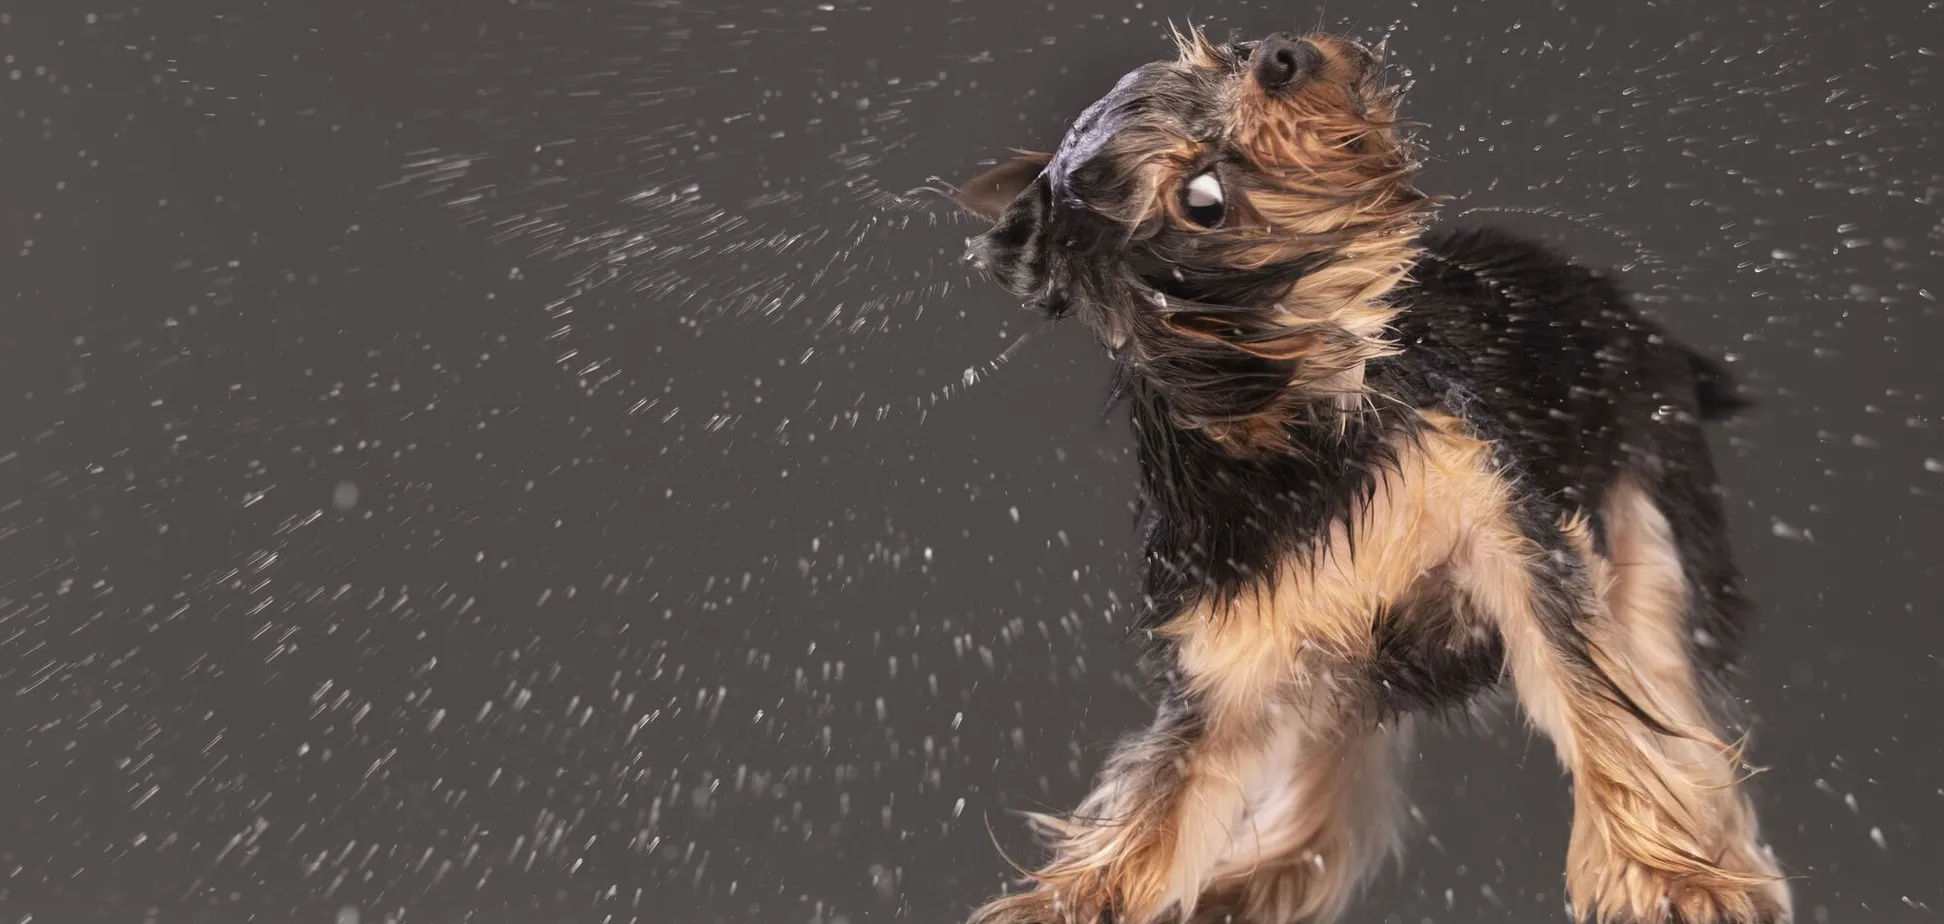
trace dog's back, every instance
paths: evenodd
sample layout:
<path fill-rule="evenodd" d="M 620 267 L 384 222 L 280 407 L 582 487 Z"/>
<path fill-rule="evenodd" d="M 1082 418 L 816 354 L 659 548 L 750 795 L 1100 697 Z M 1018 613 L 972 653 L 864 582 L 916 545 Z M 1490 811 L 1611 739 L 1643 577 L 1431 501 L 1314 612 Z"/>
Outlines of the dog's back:
<path fill-rule="evenodd" d="M 1641 313 L 1609 275 L 1569 261 L 1541 244 L 1493 228 L 1432 231 L 1423 240 L 1425 255 L 1398 300 L 1405 308 L 1394 323 L 1403 352 L 1383 362 L 1414 403 L 1443 406 L 1497 441 L 1505 461 L 1544 495 L 1592 513 L 1596 541 L 1606 542 L 1602 513 L 1614 485 L 1625 477 L 1639 484 L 1672 525 L 1693 597 L 1690 619 L 1699 659 L 1718 669 L 1735 657 L 1746 622 L 1714 468 L 1702 423 L 1730 418 L 1748 405 L 1721 364 L 1673 339 L 1661 326 Z"/>

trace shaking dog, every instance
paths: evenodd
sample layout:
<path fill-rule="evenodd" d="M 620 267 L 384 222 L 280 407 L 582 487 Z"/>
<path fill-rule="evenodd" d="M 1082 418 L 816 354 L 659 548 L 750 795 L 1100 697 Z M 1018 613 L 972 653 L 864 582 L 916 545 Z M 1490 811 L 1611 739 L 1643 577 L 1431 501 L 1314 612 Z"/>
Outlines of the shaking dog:
<path fill-rule="evenodd" d="M 975 924 L 1318 924 L 1336 919 L 1400 841 L 1398 768 L 1413 722 L 1507 687 L 1571 773 L 1575 804 L 1565 877 L 1572 915 L 1601 924 L 1783 924 L 1791 899 L 1746 793 L 1731 675 L 1748 619 L 1703 424 L 1731 416 L 1743 403 L 1719 364 L 1679 344 L 1633 307 L 1612 279 L 1503 232 L 1428 230 L 1433 201 L 1413 186 L 1417 163 L 1374 55 L 1355 42 L 1323 34 L 1219 44 L 1194 31 L 1177 37 L 1178 58 L 1137 68 L 1082 114 L 1052 155 L 1022 154 L 963 184 L 956 201 L 992 226 L 970 242 L 970 257 L 1006 289 L 1050 316 L 1077 318 L 1115 357 L 1136 435 L 1144 512 L 1144 638 L 1159 711 L 1151 725 L 1121 742 L 1080 807 L 1065 817 L 1034 816 L 1051 853 L 1025 886 L 978 909 Z"/>

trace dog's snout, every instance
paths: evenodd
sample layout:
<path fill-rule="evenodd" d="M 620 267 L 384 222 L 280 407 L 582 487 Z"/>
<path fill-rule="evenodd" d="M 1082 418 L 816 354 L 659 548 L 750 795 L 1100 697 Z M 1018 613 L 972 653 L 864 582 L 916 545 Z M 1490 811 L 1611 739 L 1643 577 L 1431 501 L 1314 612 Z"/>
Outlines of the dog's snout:
<path fill-rule="evenodd" d="M 1254 78 L 1261 88 L 1272 93 L 1286 92 L 1300 85 L 1304 79 L 1318 71 L 1322 64 L 1322 55 L 1315 46 L 1286 34 L 1276 34 L 1260 42 L 1254 52 L 1253 72 Z"/>

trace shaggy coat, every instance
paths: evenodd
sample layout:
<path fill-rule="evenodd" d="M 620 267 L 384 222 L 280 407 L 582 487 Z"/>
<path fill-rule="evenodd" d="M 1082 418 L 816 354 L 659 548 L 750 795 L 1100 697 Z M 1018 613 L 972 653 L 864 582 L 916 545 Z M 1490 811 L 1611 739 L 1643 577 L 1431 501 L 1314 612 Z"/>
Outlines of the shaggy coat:
<path fill-rule="evenodd" d="M 1116 356 L 1137 439 L 1145 522 L 1144 634 L 1159 707 L 1152 725 L 1122 742 L 1081 807 L 1066 817 L 1036 817 L 1052 852 L 1025 888 L 976 911 L 976 924 L 1333 921 L 1398 841 L 1398 764 L 1413 716 L 1459 708 L 1484 691 L 1507 685 L 1574 778 L 1575 812 L 1565 878 L 1573 915 L 1594 922 L 1786 922 L 1791 901 L 1745 793 L 1728 680 L 1748 622 L 1703 426 L 1741 405 L 1722 369 L 1642 316 L 1609 277 L 1496 230 L 1426 232 L 1431 202 L 1411 185 L 1416 165 L 1373 56 L 1354 42 L 1322 34 L 1216 46 L 1197 33 L 1181 37 L 1179 58 L 1138 68 L 1080 116 L 1053 155 L 1023 154 L 964 184 L 957 201 L 993 224 L 969 252 L 1004 287 L 1052 316 L 1075 316 Z"/>

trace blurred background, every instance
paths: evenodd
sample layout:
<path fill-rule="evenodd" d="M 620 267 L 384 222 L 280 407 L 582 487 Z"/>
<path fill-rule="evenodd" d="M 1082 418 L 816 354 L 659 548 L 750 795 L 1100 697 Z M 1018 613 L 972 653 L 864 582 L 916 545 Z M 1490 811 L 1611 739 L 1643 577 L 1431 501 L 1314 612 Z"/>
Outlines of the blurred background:
<path fill-rule="evenodd" d="M 1132 672 L 1133 473 L 1123 421 L 1105 414 L 1108 364 L 1075 328 L 1042 325 L 958 262 L 970 225 L 919 188 L 961 178 L 1009 146 L 1051 148 L 1068 120 L 1131 66 L 1168 55 L 1167 17 L 1247 34 L 1322 26 L 1388 42 L 1450 222 L 1510 224 L 1611 267 L 1685 338 L 1730 358 L 1761 410 L 1720 436 L 1739 548 L 1765 619 L 1749 663 L 1761 803 L 1807 922 L 1932 921 L 1943 906 L 1944 484 L 1940 69 L 1944 15 L 1937 1 L 1363 4 L 1044 0 L 551 0 L 15 0 L 0 10 L 0 922 L 955 922 L 1007 877 L 999 851 L 1033 855 L 1014 810 L 1071 805 L 1113 740 L 1147 713 Z M 1506 714 L 1423 741 L 1408 859 L 1351 918 L 1396 923 L 1560 920 L 1567 789 L 1548 746 Z"/>

